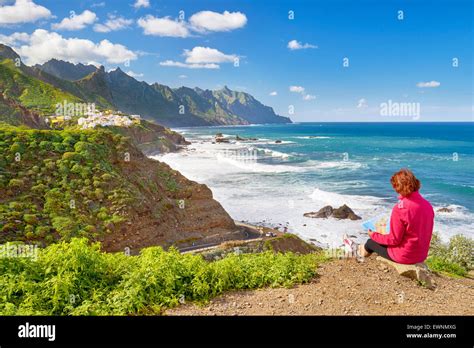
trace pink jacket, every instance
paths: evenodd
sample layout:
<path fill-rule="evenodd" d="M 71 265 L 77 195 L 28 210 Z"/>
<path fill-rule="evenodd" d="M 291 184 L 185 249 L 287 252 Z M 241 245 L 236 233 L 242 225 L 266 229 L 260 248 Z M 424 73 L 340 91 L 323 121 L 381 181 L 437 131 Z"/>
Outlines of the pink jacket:
<path fill-rule="evenodd" d="M 388 253 L 392 260 L 404 264 L 413 264 L 423 262 L 427 257 L 433 230 L 434 218 L 434 212 L 431 204 L 416 191 L 406 197 L 399 196 L 399 202 L 393 208 L 390 220 L 390 233 L 386 235 L 374 232 L 371 238 L 376 242 L 382 245 L 387 245 Z"/>

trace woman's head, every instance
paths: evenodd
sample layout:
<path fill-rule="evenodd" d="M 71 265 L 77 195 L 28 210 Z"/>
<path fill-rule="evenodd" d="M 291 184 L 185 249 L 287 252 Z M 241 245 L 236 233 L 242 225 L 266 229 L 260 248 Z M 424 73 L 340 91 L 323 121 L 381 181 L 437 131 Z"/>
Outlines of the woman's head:
<path fill-rule="evenodd" d="M 408 196 L 413 192 L 418 191 L 421 186 L 420 182 L 410 170 L 404 168 L 394 174 L 391 178 L 391 183 L 395 191 L 399 194 L 404 197 Z"/>

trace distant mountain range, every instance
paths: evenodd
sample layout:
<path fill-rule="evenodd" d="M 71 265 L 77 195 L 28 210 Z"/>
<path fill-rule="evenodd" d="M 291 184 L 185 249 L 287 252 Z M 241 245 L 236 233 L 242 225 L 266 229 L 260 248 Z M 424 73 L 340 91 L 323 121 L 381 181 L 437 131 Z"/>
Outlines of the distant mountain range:
<path fill-rule="evenodd" d="M 237 125 L 271 123 L 292 123 L 289 118 L 277 115 L 271 107 L 265 106 L 248 93 L 230 90 L 227 86 L 219 90 L 206 90 L 186 87 L 172 88 L 157 83 L 151 84 L 138 81 L 118 68 L 107 73 L 103 67 L 97 68 L 91 65 L 76 64 L 54 59 L 43 64 L 30 67 L 23 64 L 18 65 L 20 58 L 12 48 L 0 44 L 0 120 L 5 119 L 14 124 L 41 122 L 41 116 L 53 114 L 55 105 L 64 101 L 73 102 L 95 102 L 98 108 L 110 108 L 133 114 L 139 114 L 144 118 L 169 127 L 224 125 Z"/>

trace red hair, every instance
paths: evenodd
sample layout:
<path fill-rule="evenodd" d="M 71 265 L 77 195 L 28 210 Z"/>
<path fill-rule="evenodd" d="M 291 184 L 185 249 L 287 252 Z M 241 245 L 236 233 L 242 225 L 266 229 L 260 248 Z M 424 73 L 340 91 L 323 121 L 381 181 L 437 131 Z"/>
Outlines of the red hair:
<path fill-rule="evenodd" d="M 390 181 L 395 191 L 404 197 L 408 196 L 412 193 L 419 190 L 421 186 L 421 183 L 409 169 L 403 168 L 392 176 Z"/>

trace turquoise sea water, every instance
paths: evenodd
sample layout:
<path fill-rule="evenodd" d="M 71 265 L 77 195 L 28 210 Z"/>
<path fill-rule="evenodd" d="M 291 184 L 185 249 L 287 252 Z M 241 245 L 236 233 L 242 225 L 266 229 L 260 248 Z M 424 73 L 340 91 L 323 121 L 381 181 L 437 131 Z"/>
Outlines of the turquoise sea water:
<path fill-rule="evenodd" d="M 422 183 L 421 192 L 436 208 L 450 206 L 454 213 L 437 214 L 438 228 L 447 238 L 455 232 L 474 235 L 474 123 L 299 123 L 287 125 L 266 125 L 178 129 L 188 139 L 194 143 L 186 153 L 165 155 L 162 159 L 193 179 L 208 184 L 214 192 L 216 197 L 235 218 L 257 223 L 259 219 L 274 225 L 283 224 L 306 237 L 328 235 L 317 229 L 328 229 L 325 224 L 300 218 L 301 213 L 315 210 L 326 204 L 337 205 L 341 203 L 353 204 L 353 209 L 365 218 L 370 218 L 371 211 L 388 210 L 397 200 L 389 182 L 391 175 L 402 167 L 410 167 Z M 215 133 L 222 133 L 232 140 L 227 144 L 211 144 Z M 331 228 L 344 232 L 357 227 L 353 224 L 332 222 Z M 258 138 L 251 141 L 235 141 L 237 135 L 243 138 Z M 311 225 L 311 231 L 303 232 L 309 228 L 304 224 Z"/>

